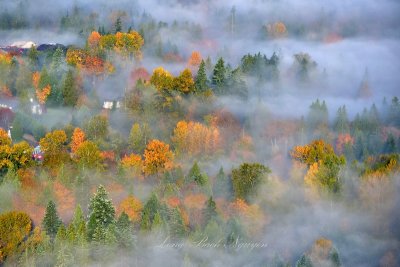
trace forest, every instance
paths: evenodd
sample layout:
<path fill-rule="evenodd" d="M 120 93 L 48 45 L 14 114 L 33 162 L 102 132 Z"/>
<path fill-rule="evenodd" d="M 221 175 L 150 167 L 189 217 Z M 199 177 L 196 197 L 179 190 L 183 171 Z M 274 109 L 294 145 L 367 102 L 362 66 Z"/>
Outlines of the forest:
<path fill-rule="evenodd" d="M 276 0 L 227 1 L 219 0 L 119 0 L 115 1 L 97 0 L 54 1 L 36 0 L 0 0 L 0 266 L 252 266 L 279 267 L 400 266 L 400 2 L 393 0 L 316 1 Z"/>

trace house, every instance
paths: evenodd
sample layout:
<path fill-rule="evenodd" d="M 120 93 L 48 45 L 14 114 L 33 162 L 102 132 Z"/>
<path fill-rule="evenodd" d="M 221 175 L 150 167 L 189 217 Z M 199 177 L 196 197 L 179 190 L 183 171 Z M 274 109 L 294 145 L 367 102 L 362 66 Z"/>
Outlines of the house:
<path fill-rule="evenodd" d="M 112 110 L 118 109 L 121 108 L 121 101 L 117 100 L 112 101 L 110 100 L 105 100 L 103 103 L 103 109 Z"/>

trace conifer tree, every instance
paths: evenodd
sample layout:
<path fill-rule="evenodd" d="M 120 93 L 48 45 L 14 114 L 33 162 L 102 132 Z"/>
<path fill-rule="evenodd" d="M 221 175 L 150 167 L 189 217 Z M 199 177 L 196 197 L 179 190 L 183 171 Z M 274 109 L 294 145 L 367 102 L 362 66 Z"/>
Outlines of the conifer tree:
<path fill-rule="evenodd" d="M 58 228 L 61 226 L 62 222 L 57 212 L 55 203 L 54 202 L 50 200 L 48 203 L 44 217 L 42 223 L 43 228 L 50 237 L 54 238 L 58 232 Z"/>
<path fill-rule="evenodd" d="M 97 239 L 101 237 L 105 231 L 108 226 L 115 223 L 115 209 L 111 201 L 108 197 L 108 195 L 104 187 L 105 186 L 100 185 L 97 190 L 97 191 L 90 201 L 89 208 L 89 220 L 87 228 L 88 232 L 89 239 L 92 239 L 96 231 Z M 95 230 L 98 228 L 103 228 L 99 230 Z"/>
<path fill-rule="evenodd" d="M 76 105 L 79 95 L 79 93 L 76 87 L 73 72 L 72 70 L 69 70 L 66 75 L 62 86 L 62 90 L 63 102 L 65 106 L 69 106 L 73 107 Z"/>
<path fill-rule="evenodd" d="M 302 257 L 297 261 L 295 266 L 298 267 L 313 267 L 311 260 L 306 255 L 302 255 Z"/>
<path fill-rule="evenodd" d="M 207 178 L 202 174 L 198 165 L 196 161 L 190 170 L 186 180 L 188 184 L 189 183 L 194 182 L 201 186 L 204 186 L 207 182 Z"/>
<path fill-rule="evenodd" d="M 206 226 L 211 219 L 215 219 L 217 216 L 218 215 L 216 211 L 216 204 L 212 197 L 211 197 L 206 201 L 205 206 L 203 210 L 204 222 Z"/>
<path fill-rule="evenodd" d="M 217 61 L 217 63 L 214 68 L 212 78 L 212 85 L 214 86 L 214 90 L 216 94 L 222 94 L 224 89 L 226 77 L 226 70 L 224 61 L 222 57 Z"/>
<path fill-rule="evenodd" d="M 347 133 L 349 133 L 349 122 L 347 114 L 346 108 L 344 105 L 343 107 L 339 107 L 336 118 L 334 123 L 334 127 L 335 131 L 342 134 Z"/>
<path fill-rule="evenodd" d="M 202 60 L 199 67 L 195 81 L 195 85 L 196 93 L 203 93 L 208 89 L 207 86 L 208 82 L 206 74 L 205 65 L 205 64 L 204 60 Z"/>

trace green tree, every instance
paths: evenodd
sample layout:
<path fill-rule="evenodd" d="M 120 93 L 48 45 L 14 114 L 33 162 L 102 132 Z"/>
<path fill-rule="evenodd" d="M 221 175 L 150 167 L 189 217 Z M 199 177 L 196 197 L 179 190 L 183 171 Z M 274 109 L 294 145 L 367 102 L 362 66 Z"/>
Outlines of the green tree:
<path fill-rule="evenodd" d="M 202 60 L 199 67 L 195 80 L 195 87 L 196 93 L 200 94 L 205 92 L 208 88 L 208 81 L 206 73 L 205 64 L 204 60 Z"/>
<path fill-rule="evenodd" d="M 197 162 L 195 162 L 189 172 L 187 176 L 186 181 L 187 183 L 191 183 L 194 182 L 201 186 L 204 186 L 208 182 L 207 177 L 203 174 L 202 174 L 198 165 Z"/>
<path fill-rule="evenodd" d="M 212 84 L 214 87 L 214 92 L 217 94 L 222 94 L 225 88 L 226 74 L 226 70 L 224 61 L 222 57 L 218 59 L 217 63 L 214 68 L 212 78 Z"/>
<path fill-rule="evenodd" d="M 62 48 L 61 47 L 57 47 L 57 48 L 53 54 L 52 59 L 51 65 L 50 66 L 51 72 L 55 74 L 57 78 L 60 78 L 63 71 L 63 68 L 65 63 L 64 56 L 64 52 Z"/>
<path fill-rule="evenodd" d="M 243 163 L 240 167 L 232 170 L 232 180 L 234 192 L 236 198 L 240 198 L 249 201 L 257 193 L 258 187 L 264 180 L 264 175 L 270 173 L 270 169 L 258 163 Z"/>
<path fill-rule="evenodd" d="M 207 225 L 209 221 L 216 218 L 218 214 L 217 215 L 216 208 L 216 204 L 212 197 L 211 197 L 205 202 L 205 206 L 203 210 L 204 224 Z"/>
<path fill-rule="evenodd" d="M 70 69 L 65 76 L 62 88 L 62 93 L 64 105 L 73 107 L 76 105 L 79 95 L 78 89 L 75 83 L 75 79 L 73 73 L 74 72 Z"/>
<path fill-rule="evenodd" d="M 108 195 L 104 187 L 105 186 L 100 185 L 94 195 L 90 200 L 89 209 L 89 218 L 87 228 L 89 240 L 93 239 L 94 235 L 99 235 L 105 232 L 105 229 L 110 225 L 115 223 L 115 209 L 111 201 L 108 197 Z"/>
<path fill-rule="evenodd" d="M 125 212 L 122 212 L 118 219 L 116 223 L 116 235 L 118 242 L 122 248 L 130 248 L 134 246 L 134 243 L 135 239 L 133 233 L 133 229 L 132 224 L 128 216 Z"/>
<path fill-rule="evenodd" d="M 187 233 L 187 229 L 184 223 L 181 212 L 180 211 L 178 208 L 173 208 L 175 209 L 172 209 L 169 221 L 169 231 L 172 237 L 175 238 L 181 238 L 185 237 Z"/>
<path fill-rule="evenodd" d="M 122 22 L 120 17 L 118 17 L 116 21 L 114 26 L 115 30 L 115 33 L 122 32 Z"/>
<path fill-rule="evenodd" d="M 214 185 L 213 188 L 213 193 L 214 197 L 226 197 L 230 196 L 232 189 L 232 185 L 230 181 L 228 176 L 225 173 L 222 167 L 221 167 L 215 179 Z"/>
<path fill-rule="evenodd" d="M 86 242 L 87 233 L 86 232 L 86 223 L 83 212 L 80 205 L 78 205 L 75 209 L 73 217 L 67 229 L 67 233 L 69 242 L 73 244 L 79 245 L 83 246 Z"/>
<path fill-rule="evenodd" d="M 35 46 L 31 46 L 31 47 L 28 52 L 28 58 L 30 66 L 32 70 L 36 70 L 38 66 L 39 60 L 39 53 L 36 48 Z"/>
<path fill-rule="evenodd" d="M 47 205 L 45 215 L 43 219 L 42 224 L 43 228 L 50 237 L 54 238 L 56 235 L 60 226 L 62 225 L 62 222 L 57 212 L 55 203 L 54 202 L 50 200 Z"/>
<path fill-rule="evenodd" d="M 151 130 L 147 123 L 143 123 L 141 126 L 138 122 L 132 125 L 132 126 L 129 137 L 129 145 L 131 149 L 137 153 L 143 153 L 144 150 L 148 142 L 151 138 Z"/>
<path fill-rule="evenodd" d="M 84 131 L 89 139 L 95 141 L 100 139 L 104 139 L 108 134 L 108 128 L 109 124 L 107 118 L 101 115 L 97 115 L 97 116 L 92 117 L 89 121 L 84 124 Z"/>
<path fill-rule="evenodd" d="M 350 131 L 350 126 L 347 114 L 346 107 L 344 106 L 340 107 L 339 107 L 334 123 L 334 128 L 337 133 L 342 133 L 340 134 L 349 133 Z"/>
<path fill-rule="evenodd" d="M 75 153 L 75 155 L 76 159 L 80 166 L 84 167 L 93 168 L 101 168 L 103 159 L 102 159 L 100 151 L 95 143 L 91 141 L 84 141 L 78 148 Z"/>
<path fill-rule="evenodd" d="M 311 261 L 308 256 L 307 256 L 303 254 L 301 258 L 297 261 L 295 266 L 298 267 L 313 267 L 313 265 Z"/>

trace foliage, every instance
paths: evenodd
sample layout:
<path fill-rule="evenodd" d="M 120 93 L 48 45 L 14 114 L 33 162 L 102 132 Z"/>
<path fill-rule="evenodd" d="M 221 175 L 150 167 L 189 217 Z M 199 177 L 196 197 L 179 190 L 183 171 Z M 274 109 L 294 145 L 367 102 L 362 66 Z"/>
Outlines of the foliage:
<path fill-rule="evenodd" d="M 341 185 L 338 175 L 339 175 L 340 167 L 345 164 L 345 160 L 344 156 L 337 156 L 334 151 L 332 146 L 326 143 L 322 140 L 315 140 L 308 145 L 294 147 L 290 154 L 292 158 L 306 164 L 309 168 L 308 172 L 305 178 L 305 183 L 312 187 L 320 188 L 332 193 L 337 193 L 340 191 Z"/>
<path fill-rule="evenodd" d="M 95 143 L 91 141 L 84 141 L 84 142 L 80 144 L 75 153 L 75 159 L 78 163 L 80 165 L 83 167 L 92 168 L 100 168 L 102 165 L 103 158 L 102 157 L 100 151 Z"/>
<path fill-rule="evenodd" d="M 145 174 L 150 175 L 155 174 L 169 170 L 173 167 L 173 153 L 169 150 L 169 145 L 155 139 L 150 141 L 146 147 L 144 154 L 144 170 Z"/>
<path fill-rule="evenodd" d="M 268 168 L 258 163 L 242 163 L 239 168 L 232 170 L 232 180 L 234 193 L 236 198 L 240 198 L 245 200 L 250 201 L 252 197 L 254 197 L 257 192 L 259 186 L 264 180 L 264 175 L 271 172 Z"/>
<path fill-rule="evenodd" d="M 32 229 L 32 223 L 30 217 L 26 213 L 14 211 L 0 214 L 0 238 L 1 242 L 0 247 L 0 264 L 7 258 L 17 251 L 18 247 L 22 245 L 22 244 L 30 234 Z"/>

